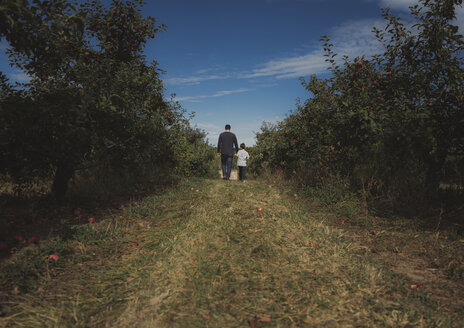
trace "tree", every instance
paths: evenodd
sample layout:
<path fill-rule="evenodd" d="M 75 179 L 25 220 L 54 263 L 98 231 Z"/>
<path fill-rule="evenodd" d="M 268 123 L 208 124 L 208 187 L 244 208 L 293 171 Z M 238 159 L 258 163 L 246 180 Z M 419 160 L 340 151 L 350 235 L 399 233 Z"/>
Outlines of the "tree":
<path fill-rule="evenodd" d="M 0 8 L 1 35 L 10 43 L 9 54 L 11 62 L 28 74 L 31 80 L 18 88 L 12 87 L 3 77 L 0 98 L 0 122 L 3 127 L 0 131 L 1 163 L 0 172 L 8 175 L 18 182 L 30 181 L 35 178 L 53 176 L 53 193 L 58 200 L 62 200 L 66 192 L 68 183 L 75 171 L 83 166 L 105 162 L 115 166 L 125 166 L 136 158 L 143 161 L 168 160 L 174 156 L 166 141 L 169 137 L 169 126 L 183 115 L 177 107 L 164 100 L 163 87 L 156 61 L 148 65 L 142 52 L 146 42 L 164 29 L 164 25 L 157 26 L 154 18 L 142 16 L 140 11 L 143 1 L 115 1 L 107 8 L 99 1 L 88 1 L 77 7 L 65 0 L 24 2 L 19 7 L 15 1 L 7 1 Z"/>
<path fill-rule="evenodd" d="M 261 160 L 271 167 L 282 168 L 305 183 L 316 184 L 331 176 L 341 176 L 350 181 L 353 188 L 366 194 L 374 191 L 379 195 L 407 203 L 413 199 L 432 199 L 438 195 L 439 185 L 444 178 L 444 164 L 452 161 L 459 172 L 464 170 L 464 62 L 463 53 L 464 39 L 452 22 L 455 18 L 455 7 L 462 5 L 462 0 L 421 0 L 422 5 L 410 8 L 417 24 L 409 28 L 387 10 L 383 10 L 387 25 L 385 31 L 374 29 L 378 39 L 385 47 L 385 51 L 368 59 L 361 55 L 355 59 L 344 58 L 340 68 L 328 37 L 322 37 L 327 60 L 330 64 L 331 76 L 326 79 L 319 79 L 314 76 L 302 84 L 312 95 L 270 133 L 265 127 L 258 140 Z"/>

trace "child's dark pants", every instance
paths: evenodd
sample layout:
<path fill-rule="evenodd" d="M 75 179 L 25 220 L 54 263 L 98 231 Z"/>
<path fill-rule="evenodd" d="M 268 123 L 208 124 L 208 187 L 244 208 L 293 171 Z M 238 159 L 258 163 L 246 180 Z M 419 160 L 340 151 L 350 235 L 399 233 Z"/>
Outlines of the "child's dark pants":
<path fill-rule="evenodd" d="M 239 180 L 241 181 L 245 181 L 246 177 L 246 166 L 238 166 L 239 172 Z"/>

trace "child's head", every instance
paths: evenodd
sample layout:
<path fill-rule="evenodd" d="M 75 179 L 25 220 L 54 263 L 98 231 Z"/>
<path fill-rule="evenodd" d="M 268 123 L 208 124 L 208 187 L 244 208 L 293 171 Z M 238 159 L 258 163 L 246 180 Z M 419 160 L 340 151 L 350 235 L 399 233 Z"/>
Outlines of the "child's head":
<path fill-rule="evenodd" d="M 241 149 L 245 149 L 245 144 L 243 143 L 241 143 L 240 146 Z"/>

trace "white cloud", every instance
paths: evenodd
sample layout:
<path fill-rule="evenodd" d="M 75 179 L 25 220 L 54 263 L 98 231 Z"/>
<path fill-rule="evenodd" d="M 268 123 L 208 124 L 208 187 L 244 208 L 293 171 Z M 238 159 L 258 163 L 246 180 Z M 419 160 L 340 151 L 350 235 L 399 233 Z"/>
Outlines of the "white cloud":
<path fill-rule="evenodd" d="M 208 80 L 233 78 L 236 79 L 253 79 L 265 77 L 280 79 L 297 78 L 325 72 L 329 65 L 325 60 L 322 44 L 315 49 L 303 55 L 283 58 L 271 60 L 266 63 L 247 72 L 243 72 L 239 74 L 234 74 L 228 73 L 168 79 L 166 83 L 175 84 L 193 84 Z M 368 57 L 373 55 L 382 51 L 382 46 L 377 40 L 372 30 L 373 26 L 382 27 L 386 23 L 381 19 L 367 19 L 359 21 L 350 21 L 332 29 L 329 34 L 334 45 L 333 51 L 338 54 L 337 60 L 341 60 L 343 55 L 350 57 L 354 57 L 364 55 Z M 180 101 L 189 101 L 193 102 L 202 99 L 222 96 L 234 93 L 250 91 L 252 89 L 237 89 L 239 90 L 221 91 L 211 95 L 190 96 L 177 98 Z M 268 80 L 268 86 L 273 86 L 276 84 L 269 84 Z"/>
<path fill-rule="evenodd" d="M 385 26 L 385 21 L 382 19 L 365 19 L 367 20 L 354 21 L 348 22 L 333 29 L 332 33 L 330 33 L 332 36 L 331 40 L 334 45 L 334 52 L 338 54 L 339 57 L 345 55 L 352 57 L 363 55 L 368 57 L 380 52 L 382 47 L 380 43 L 376 38 L 372 30 L 374 26 L 381 29 Z"/>
<path fill-rule="evenodd" d="M 166 84 L 177 85 L 184 84 L 193 85 L 198 84 L 203 81 L 221 79 L 227 79 L 229 76 L 229 74 L 220 75 L 214 74 L 210 75 L 197 76 L 187 77 L 178 77 L 168 78 L 165 80 Z"/>
<path fill-rule="evenodd" d="M 303 55 L 289 57 L 277 58 L 254 68 L 247 72 L 243 72 L 239 74 L 226 73 L 182 78 L 173 78 L 167 81 L 174 84 L 200 83 L 202 81 L 217 79 L 255 79 L 265 77 L 280 79 L 297 78 L 326 72 L 329 65 L 325 60 L 324 53 L 321 46 Z M 382 30 L 386 24 L 385 19 L 365 19 L 363 20 L 346 22 L 334 28 L 326 33 L 331 37 L 331 41 L 334 45 L 333 50 L 337 55 L 336 59 L 340 62 L 344 55 L 352 58 L 363 55 L 368 58 L 375 54 L 384 52 L 382 44 L 376 39 L 372 29 L 375 26 Z M 380 5 L 403 10 L 409 11 L 408 7 L 415 4 L 418 0 L 368 0 L 371 1 L 377 1 Z M 460 27 L 460 32 L 464 33 L 464 7 L 456 7 L 457 18 L 455 24 Z M 193 101 L 204 98 L 215 97 L 221 96 L 226 94 L 219 93 L 211 96 L 183 97 L 179 99 Z M 411 28 L 412 22 L 405 21 L 405 26 Z"/>
<path fill-rule="evenodd" d="M 197 101 L 201 99 L 219 97 L 236 93 L 241 93 L 251 91 L 254 89 L 241 88 L 240 89 L 232 90 L 227 90 L 219 91 L 213 94 L 209 95 L 189 96 L 176 98 L 177 101 Z"/>
<path fill-rule="evenodd" d="M 329 65 L 325 60 L 324 53 L 321 46 L 304 55 L 271 60 L 264 64 L 249 71 L 234 75 L 229 73 L 200 76 L 181 78 L 170 78 L 167 82 L 173 84 L 180 84 L 197 83 L 208 80 L 233 78 L 240 79 L 250 79 L 264 77 L 274 77 L 278 79 L 296 78 L 313 74 L 318 74 L 326 71 Z M 344 54 L 350 57 L 363 55 L 370 56 L 381 51 L 381 45 L 376 39 L 372 31 L 373 26 L 385 26 L 384 20 L 377 20 L 367 19 L 359 21 L 348 22 L 333 29 L 330 34 L 334 45 L 334 52 L 338 54 L 340 60 Z M 196 97 L 185 97 L 181 100 L 195 100 L 212 96 L 198 96 Z"/>
<path fill-rule="evenodd" d="M 381 26 L 385 24 L 382 20 L 372 20 L 370 19 L 353 22 L 348 22 L 340 26 L 333 29 L 331 35 L 331 40 L 334 45 L 333 50 L 338 55 L 337 59 L 341 59 L 343 55 L 354 57 L 364 55 L 368 57 L 380 52 L 381 50 L 381 45 L 377 40 L 371 29 L 375 26 Z M 324 53 L 320 47 L 307 54 L 301 56 L 289 57 L 270 61 L 258 68 L 253 69 L 251 73 L 245 73 L 240 76 L 242 78 L 254 78 L 268 76 L 273 76 L 279 79 L 290 78 L 296 78 L 321 73 L 326 71 L 329 65 L 325 60 Z"/>
<path fill-rule="evenodd" d="M 302 56 L 280 59 L 267 62 L 262 67 L 253 69 L 252 72 L 242 74 L 240 78 L 253 78 L 269 76 L 274 76 L 277 78 L 285 78 L 298 77 L 303 75 L 322 72 L 326 69 L 327 65 L 325 62 L 322 51 L 317 50 Z"/>

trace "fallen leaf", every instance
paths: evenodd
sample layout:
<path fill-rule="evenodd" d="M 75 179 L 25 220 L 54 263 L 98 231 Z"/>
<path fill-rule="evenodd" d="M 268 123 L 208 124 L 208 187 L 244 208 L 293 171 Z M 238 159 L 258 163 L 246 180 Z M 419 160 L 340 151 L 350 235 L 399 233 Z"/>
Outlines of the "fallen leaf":
<path fill-rule="evenodd" d="M 271 320 L 270 316 L 268 315 L 264 315 L 263 317 L 259 318 L 259 321 L 262 322 L 270 322 Z"/>
<path fill-rule="evenodd" d="M 207 312 L 199 312 L 198 314 L 202 317 L 206 319 L 212 319 L 212 316 L 210 312 L 209 311 Z"/>
<path fill-rule="evenodd" d="M 258 318 L 255 316 L 248 319 L 248 324 L 249 324 L 251 328 L 256 328 L 258 324 Z"/>

